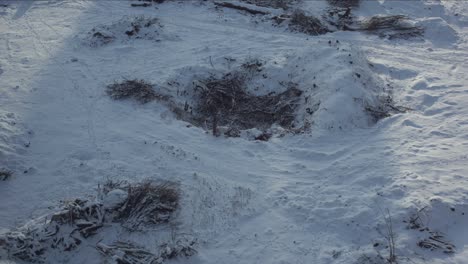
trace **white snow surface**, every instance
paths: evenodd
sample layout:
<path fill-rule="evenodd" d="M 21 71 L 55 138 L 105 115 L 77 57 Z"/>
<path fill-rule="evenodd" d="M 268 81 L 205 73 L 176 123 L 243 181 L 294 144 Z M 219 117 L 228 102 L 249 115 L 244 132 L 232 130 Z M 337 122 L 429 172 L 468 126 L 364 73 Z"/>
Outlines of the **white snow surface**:
<path fill-rule="evenodd" d="M 319 36 L 309 36 L 272 25 L 270 21 L 230 9 L 215 9 L 210 1 L 172 1 L 146 8 L 130 7 L 130 1 L 0 1 L 0 33 L 0 167 L 15 172 L 11 179 L 0 182 L 0 233 L 22 226 L 53 212 L 61 201 L 95 195 L 98 184 L 110 179 L 135 182 L 147 179 L 178 181 L 182 194 L 181 207 L 177 215 L 180 232 L 197 238 L 197 256 L 170 260 L 175 263 L 365 263 L 362 256 L 387 255 L 384 224 L 385 212 L 389 210 L 396 238 L 396 252 L 400 263 L 468 263 L 468 3 L 464 1 L 385 1 L 363 1 L 355 15 L 362 17 L 380 14 L 406 14 L 427 29 L 424 38 L 415 40 L 388 40 L 357 32 L 337 32 Z M 203 130 L 176 119 L 164 105 L 154 102 L 143 105 L 132 101 L 113 101 L 105 93 L 106 85 L 116 80 L 142 78 L 175 94 L 166 84 L 170 80 L 179 80 L 182 86 L 189 85 L 195 76 L 212 72 L 224 73 L 250 57 L 265 61 L 265 78 L 254 79 L 248 86 L 255 93 L 282 92 L 279 81 L 293 81 L 312 99 L 298 108 L 297 122 L 311 121 L 311 132 L 274 137 L 267 142 L 238 138 L 215 137 Z M 122 18 L 142 16 L 158 18 L 163 28 L 154 37 L 128 40 L 123 33 L 118 41 L 96 47 L 83 45 L 83 36 L 99 25 L 122 25 Z M 432 231 L 439 232 L 456 247 L 454 255 L 420 248 L 417 244 L 429 232 L 409 229 L 407 221 L 419 210 L 424 213 L 424 225 Z M 385 118 L 374 125 L 363 110 L 363 105 L 376 105 L 379 97 L 390 91 L 397 104 L 409 107 L 411 111 Z M 102 257 L 91 249 L 100 238 L 120 238 L 120 234 L 101 235 L 65 256 L 51 255 L 47 263 L 102 263 Z M 313 14 L 322 14 L 327 7 L 326 1 L 305 1 L 300 6 Z M 154 245 L 154 231 L 137 235 L 140 245 Z M 123 193 L 114 193 L 108 202 L 113 205 L 123 199 Z M 0 263 L 12 261 L 0 251 Z M 305 114 L 308 107 L 314 108 L 314 115 Z M 230 65 L 225 58 L 232 58 L 237 61 Z"/>

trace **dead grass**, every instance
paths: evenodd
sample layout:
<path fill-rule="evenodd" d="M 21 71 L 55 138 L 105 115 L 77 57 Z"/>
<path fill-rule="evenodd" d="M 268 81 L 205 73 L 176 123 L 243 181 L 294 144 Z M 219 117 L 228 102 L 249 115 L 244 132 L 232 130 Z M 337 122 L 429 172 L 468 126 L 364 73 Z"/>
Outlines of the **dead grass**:
<path fill-rule="evenodd" d="M 361 21 L 360 29 L 371 33 L 377 34 L 382 37 L 387 37 L 391 39 L 400 38 L 408 38 L 422 36 L 424 32 L 424 28 L 411 24 L 409 18 L 403 15 L 390 15 L 388 16 L 374 16 L 362 22 Z"/>
<path fill-rule="evenodd" d="M 294 31 L 296 31 L 311 35 L 320 35 L 325 34 L 331 32 L 318 18 L 311 16 L 306 15 L 302 10 L 295 10 L 291 16 L 290 24 L 290 28 Z"/>

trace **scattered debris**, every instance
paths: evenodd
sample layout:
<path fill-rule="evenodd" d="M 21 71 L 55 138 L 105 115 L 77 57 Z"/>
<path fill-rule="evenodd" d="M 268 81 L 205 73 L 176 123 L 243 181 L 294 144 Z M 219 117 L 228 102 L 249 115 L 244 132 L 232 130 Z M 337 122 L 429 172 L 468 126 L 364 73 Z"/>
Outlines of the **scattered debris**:
<path fill-rule="evenodd" d="M 396 105 L 394 101 L 392 96 L 387 94 L 387 95 L 383 96 L 379 99 L 379 103 L 375 106 L 366 105 L 364 108 L 365 112 L 367 112 L 374 122 L 376 122 L 382 119 L 389 117 L 394 114 L 403 113 L 407 112 L 411 110 L 411 108 Z"/>
<path fill-rule="evenodd" d="M 294 31 L 296 31 L 316 36 L 317 35 L 322 35 L 331 32 L 318 18 L 311 16 L 306 15 L 302 10 L 297 10 L 292 13 L 290 23 L 290 28 Z"/>
<path fill-rule="evenodd" d="M 128 196 L 123 204 L 116 212 L 116 220 L 123 221 L 122 225 L 131 230 L 137 230 L 146 225 L 154 225 L 169 222 L 172 213 L 175 212 L 179 204 L 179 192 L 176 185 L 173 183 L 169 182 L 158 184 L 149 182 L 139 184 L 131 185 L 127 187 Z"/>
<path fill-rule="evenodd" d="M 242 0 L 240 1 L 244 2 L 262 7 L 276 8 L 280 8 L 286 10 L 288 10 L 292 6 L 300 2 L 300 0 Z"/>
<path fill-rule="evenodd" d="M 0 248 L 6 251 L 10 257 L 25 261 L 42 263 L 46 261 L 46 252 L 50 250 L 69 251 L 76 249 L 85 240 L 92 237 L 105 228 L 116 228 L 123 227 L 128 231 L 143 230 L 142 228 L 169 222 L 172 213 L 176 211 L 179 205 L 179 192 L 174 183 L 163 183 L 147 182 L 132 184 L 125 182 L 115 182 L 109 181 L 102 186 L 99 186 L 98 200 L 94 201 L 82 199 L 64 202 L 60 211 L 38 221 L 32 226 L 9 232 L 0 236 Z M 128 255 L 128 259 L 135 259 L 145 260 L 154 253 L 144 254 L 144 251 L 132 251 L 133 255 L 128 253 L 124 244 L 116 243 L 121 246 L 118 248 Z M 174 248 L 179 255 L 189 255 L 189 252 L 196 252 L 193 248 L 194 242 L 184 247 Z M 110 247 L 98 246 L 101 252 L 106 252 L 115 248 Z M 150 262 L 117 262 L 121 263 L 148 263 Z M 116 197 L 119 202 L 114 202 Z M 167 243 L 161 245 L 167 246 Z M 123 261 L 127 258 L 123 257 Z"/>
<path fill-rule="evenodd" d="M 378 16 L 374 16 L 369 19 L 365 20 L 360 23 L 360 30 L 379 35 L 381 37 L 386 37 L 390 39 L 401 38 L 406 39 L 408 38 L 422 36 L 425 30 L 422 27 L 414 25 L 409 19 L 409 18 L 403 15 L 390 15 L 388 16 L 380 15 Z"/>
<path fill-rule="evenodd" d="M 326 1 L 330 4 L 329 5 L 340 8 L 354 8 L 359 6 L 360 4 L 360 0 L 328 0 Z"/>
<path fill-rule="evenodd" d="M 218 3 L 220 2 L 214 2 L 215 5 L 218 6 L 226 8 L 230 8 L 239 10 L 247 12 L 253 15 L 265 15 L 270 13 L 264 11 L 258 10 L 253 9 L 245 6 L 238 5 L 228 2 L 224 2 Z"/>
<path fill-rule="evenodd" d="M 100 47 L 111 43 L 117 40 L 142 39 L 160 41 L 161 39 L 161 31 L 163 26 L 160 24 L 159 19 L 154 17 L 137 16 L 135 17 L 125 17 L 114 23 L 109 25 L 101 25 L 97 26 L 90 31 L 85 38 L 85 43 L 92 47 Z"/>
<path fill-rule="evenodd" d="M 160 246 L 160 249 L 158 253 L 154 253 L 144 248 L 144 247 L 131 242 L 126 242 L 118 241 L 110 245 L 107 245 L 103 243 L 98 243 L 95 248 L 103 255 L 119 263 L 144 264 L 160 264 L 169 259 L 173 259 L 179 257 L 190 257 L 197 253 L 194 247 L 196 242 L 192 240 L 181 239 L 176 241 L 175 243 L 166 243 Z"/>
<path fill-rule="evenodd" d="M 13 174 L 14 173 L 10 171 L 5 169 L 0 169 L 0 181 L 5 181 L 11 178 Z"/>
<path fill-rule="evenodd" d="M 429 237 L 419 241 L 417 245 L 422 248 L 428 249 L 432 251 L 437 250 L 442 250 L 443 253 L 447 254 L 451 254 L 455 253 L 455 246 L 451 243 L 445 239 L 444 235 L 438 232 L 429 231 L 430 235 Z"/>
<path fill-rule="evenodd" d="M 213 77 L 197 82 L 195 88 L 196 93 L 198 96 L 196 105 L 194 109 L 194 114 L 197 119 L 203 119 L 207 121 L 209 127 L 220 126 L 225 126 L 234 127 L 241 130 L 245 129 L 256 128 L 264 130 L 276 123 L 287 129 L 292 127 L 295 119 L 295 112 L 302 93 L 295 85 L 291 85 L 286 91 L 276 94 L 257 96 L 250 93 L 246 90 L 247 76 L 238 72 L 233 72 L 224 75 L 220 78 Z"/>
<path fill-rule="evenodd" d="M 115 100 L 134 99 L 139 102 L 143 104 L 147 103 L 156 99 L 166 99 L 163 95 L 156 93 L 152 84 L 140 79 L 135 79 L 131 80 L 125 80 L 121 82 L 115 82 L 107 86 L 106 92 L 111 98 Z"/>

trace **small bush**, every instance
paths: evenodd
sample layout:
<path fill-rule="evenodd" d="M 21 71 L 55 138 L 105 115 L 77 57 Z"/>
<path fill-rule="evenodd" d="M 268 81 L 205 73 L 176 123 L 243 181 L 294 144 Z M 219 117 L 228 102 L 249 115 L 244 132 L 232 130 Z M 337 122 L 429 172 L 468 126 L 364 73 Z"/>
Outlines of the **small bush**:
<path fill-rule="evenodd" d="M 157 94 L 154 90 L 153 85 L 143 80 L 137 79 L 131 80 L 125 80 L 122 82 L 115 82 L 107 86 L 106 92 L 112 99 L 117 100 L 130 99 L 134 99 L 139 102 L 144 104 L 161 97 L 161 96 Z"/>
<path fill-rule="evenodd" d="M 303 11 L 299 10 L 297 10 L 292 14 L 290 22 L 290 27 L 292 30 L 304 33 L 311 35 L 320 35 L 325 34 L 331 32 L 318 18 L 311 16 L 306 15 Z"/>
<path fill-rule="evenodd" d="M 0 181 L 5 181 L 11 178 L 13 174 L 11 171 L 4 169 L 0 169 Z"/>
<path fill-rule="evenodd" d="M 424 33 L 424 29 L 421 27 L 413 25 L 406 16 L 402 15 L 398 15 L 382 16 L 374 16 L 362 22 L 361 23 L 361 30 L 376 34 L 382 37 L 387 37 L 391 39 L 398 38 L 407 38 L 420 36 Z"/>

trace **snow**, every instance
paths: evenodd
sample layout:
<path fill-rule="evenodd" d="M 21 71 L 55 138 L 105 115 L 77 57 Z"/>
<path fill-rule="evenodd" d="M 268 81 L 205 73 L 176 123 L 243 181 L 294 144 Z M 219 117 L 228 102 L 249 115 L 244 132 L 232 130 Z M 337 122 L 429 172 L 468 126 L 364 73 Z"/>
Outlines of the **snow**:
<path fill-rule="evenodd" d="M 468 258 L 468 88 L 467 2 L 461 1 L 418 1 L 363 1 L 355 16 L 364 17 L 380 14 L 405 14 L 427 29 L 422 40 L 389 40 L 358 32 L 337 32 L 315 37 L 287 31 L 285 27 L 272 26 L 270 21 L 228 9 L 215 9 L 211 3 L 175 1 L 145 8 L 131 8 L 128 1 L 0 1 L 9 5 L 0 9 L 0 167 L 14 171 L 12 179 L 0 183 L 0 234 L 16 227 L 37 225 L 42 217 L 56 211 L 60 201 L 95 195 L 98 185 L 108 179 L 136 181 L 150 178 L 180 182 L 182 196 L 178 232 L 190 235 L 198 240 L 196 257 L 173 261 L 187 263 L 358 263 L 362 255 L 387 254 L 383 228 L 385 211 L 389 210 L 396 235 L 398 256 L 401 263 L 465 263 Z M 178 120 L 164 105 L 154 102 L 143 105 L 130 101 L 112 101 L 105 93 L 105 85 L 124 78 L 142 78 L 172 94 L 177 92 L 166 85 L 169 80 L 179 81 L 182 88 L 188 87 L 196 76 L 226 73 L 250 57 L 265 61 L 264 72 L 269 78 L 256 77 L 249 84 L 250 91 L 261 94 L 284 89 L 278 81 L 295 81 L 311 100 L 299 107 L 298 122 L 312 121 L 311 133 L 274 136 L 267 142 L 253 140 L 259 130 L 244 131 L 241 138 L 214 137 L 202 129 Z M 444 233 L 444 239 L 456 246 L 454 255 L 421 249 L 416 242 L 429 236 L 429 232 L 410 229 L 405 221 L 424 207 L 424 224 L 429 230 Z M 123 18 L 144 16 L 158 18 L 164 32 L 146 39 L 128 39 L 121 31 Z M 380 97 L 390 91 L 398 105 L 408 106 L 412 111 L 391 116 L 374 124 L 363 110 L 363 106 L 377 104 Z M 100 236 L 74 252 L 58 256 L 50 255 L 49 263 L 101 263 L 102 259 L 93 249 Z M 99 47 L 83 45 L 83 39 L 94 27 L 117 25 L 110 30 L 118 40 Z M 307 1 L 301 6 L 312 14 L 321 14 L 327 7 L 325 1 Z M 154 233 L 129 235 L 144 245 L 155 245 Z M 123 193 L 108 193 L 108 205 L 123 200 Z M 121 239 L 122 234 L 108 233 L 105 240 Z M 0 263 L 9 259 L 0 250 Z M 306 113 L 307 107 L 315 109 L 313 116 Z M 225 58 L 235 58 L 235 62 L 227 63 Z"/>

